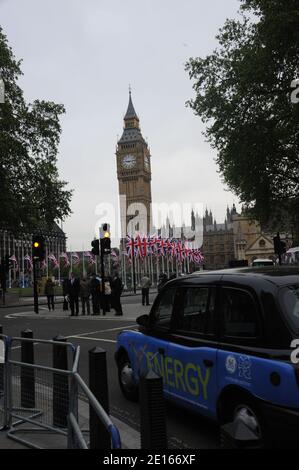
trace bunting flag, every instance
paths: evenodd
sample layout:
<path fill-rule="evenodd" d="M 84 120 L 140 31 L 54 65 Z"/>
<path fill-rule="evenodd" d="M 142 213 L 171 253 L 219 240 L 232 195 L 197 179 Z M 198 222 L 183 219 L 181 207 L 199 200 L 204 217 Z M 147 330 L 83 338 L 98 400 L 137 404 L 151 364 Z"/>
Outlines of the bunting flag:
<path fill-rule="evenodd" d="M 91 265 L 96 263 L 94 256 L 91 252 L 84 252 L 83 255 L 84 256 L 88 258 L 88 263 L 91 264 Z"/>
<path fill-rule="evenodd" d="M 55 269 L 59 267 L 59 263 L 56 258 L 54 254 L 52 253 L 51 252 L 48 256 L 48 258 L 51 262 L 52 260 L 53 266 Z"/>
<path fill-rule="evenodd" d="M 24 261 L 27 261 L 29 265 L 29 269 L 31 272 L 33 268 L 33 264 L 32 259 L 29 254 L 26 254 L 24 257 Z"/>
<path fill-rule="evenodd" d="M 80 262 L 80 255 L 79 257 L 78 253 L 74 252 L 75 253 L 71 253 L 72 260 L 74 265 L 78 265 Z"/>
<path fill-rule="evenodd" d="M 158 257 L 164 257 L 175 258 L 179 263 L 183 263 L 184 260 L 188 260 L 200 265 L 204 261 L 204 257 L 200 249 L 191 248 L 181 240 L 166 238 L 166 239 L 159 236 L 141 236 L 139 235 L 134 238 L 127 236 L 126 247 L 126 255 L 132 258 L 132 256 L 141 258 L 141 260 L 145 258 L 149 255 L 154 255 Z"/>
<path fill-rule="evenodd" d="M 47 263 L 45 259 L 43 259 L 41 263 L 41 269 L 44 270 L 47 268 Z"/>
<path fill-rule="evenodd" d="M 95 259 L 93 255 L 91 255 L 88 260 L 88 263 L 91 265 L 97 264 L 96 263 Z"/>
<path fill-rule="evenodd" d="M 64 259 L 64 266 L 66 267 L 70 266 L 70 263 L 67 253 L 62 253 L 59 255 L 61 256 L 59 257 Z"/>
<path fill-rule="evenodd" d="M 126 247 L 127 251 L 127 255 L 131 257 L 136 256 L 137 254 L 136 246 L 136 242 L 135 242 L 134 238 L 127 236 Z"/>
<path fill-rule="evenodd" d="M 15 270 L 18 271 L 19 269 L 18 263 L 17 259 L 15 255 L 13 255 L 8 259 L 11 261 L 15 263 Z"/>

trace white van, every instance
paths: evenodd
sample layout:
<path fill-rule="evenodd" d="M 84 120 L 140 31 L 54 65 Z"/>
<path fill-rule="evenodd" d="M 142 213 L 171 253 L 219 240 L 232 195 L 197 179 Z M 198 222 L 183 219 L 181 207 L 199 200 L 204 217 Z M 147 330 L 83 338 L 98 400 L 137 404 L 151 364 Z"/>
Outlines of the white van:
<path fill-rule="evenodd" d="M 253 267 L 268 266 L 274 266 L 274 261 L 270 259 L 255 259 L 252 264 Z"/>

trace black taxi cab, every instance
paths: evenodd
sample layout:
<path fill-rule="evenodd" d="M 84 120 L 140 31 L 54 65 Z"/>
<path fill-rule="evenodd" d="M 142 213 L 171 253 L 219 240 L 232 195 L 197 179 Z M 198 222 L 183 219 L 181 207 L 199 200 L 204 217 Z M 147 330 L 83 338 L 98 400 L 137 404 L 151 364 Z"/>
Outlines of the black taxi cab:
<path fill-rule="evenodd" d="M 152 369 L 163 378 L 165 397 L 179 404 L 217 421 L 221 424 L 230 423 L 241 419 L 255 436 L 265 445 L 291 445 L 296 442 L 299 422 L 299 367 L 292 346 L 299 335 L 299 268 L 281 267 L 258 267 L 205 272 L 189 275 L 166 283 L 154 302 L 149 315 L 143 315 L 137 319 L 138 329 L 121 332 L 118 337 L 115 357 L 117 362 L 120 387 L 124 395 L 130 400 L 138 399 L 138 383 L 140 376 Z"/>

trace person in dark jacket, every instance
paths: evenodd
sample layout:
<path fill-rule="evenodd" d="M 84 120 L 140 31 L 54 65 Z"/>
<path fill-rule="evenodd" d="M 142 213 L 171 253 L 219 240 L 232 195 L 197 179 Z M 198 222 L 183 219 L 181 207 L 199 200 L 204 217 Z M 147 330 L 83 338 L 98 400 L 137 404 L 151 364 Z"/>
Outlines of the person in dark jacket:
<path fill-rule="evenodd" d="M 79 303 L 80 283 L 80 279 L 76 278 L 74 273 L 72 272 L 70 276 L 70 278 L 68 282 L 68 293 L 70 305 L 71 312 L 71 316 L 75 316 L 74 315 L 78 316 L 79 312 Z M 76 311 L 75 313 L 75 309 L 76 307 Z"/>
<path fill-rule="evenodd" d="M 51 278 L 48 278 L 45 285 L 45 295 L 47 296 L 48 308 L 50 312 L 51 310 L 51 306 L 53 311 L 54 311 L 54 283 Z"/>
<path fill-rule="evenodd" d="M 90 299 L 89 301 L 90 295 L 90 285 L 86 278 L 83 278 L 80 282 L 80 295 L 82 306 L 82 315 L 85 315 L 85 305 L 87 309 L 87 315 L 90 315 Z"/>
<path fill-rule="evenodd" d="M 143 307 L 145 305 L 149 306 L 149 290 L 151 285 L 151 281 L 149 277 L 145 274 L 141 279 L 142 297 L 142 303 Z"/>
<path fill-rule="evenodd" d="M 92 303 L 93 315 L 99 315 L 100 313 L 100 306 L 101 288 L 100 281 L 96 275 L 97 274 L 93 274 L 90 283 L 90 291 L 92 299 Z"/>
<path fill-rule="evenodd" d="M 123 287 L 122 281 L 119 276 L 116 272 L 111 283 L 111 304 L 112 308 L 114 308 L 116 312 L 117 313 L 114 314 L 119 316 L 123 315 L 122 307 L 120 298 L 122 293 Z"/>

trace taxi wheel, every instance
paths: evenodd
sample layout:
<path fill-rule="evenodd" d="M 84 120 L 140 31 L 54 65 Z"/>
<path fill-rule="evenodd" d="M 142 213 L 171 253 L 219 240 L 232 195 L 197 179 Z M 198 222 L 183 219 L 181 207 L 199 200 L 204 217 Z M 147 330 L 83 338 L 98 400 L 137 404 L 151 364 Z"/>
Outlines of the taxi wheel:
<path fill-rule="evenodd" d="M 255 436 L 257 440 L 257 446 L 260 448 L 268 447 L 269 443 L 267 437 L 264 420 L 261 415 L 258 407 L 254 400 L 246 396 L 240 397 L 232 399 L 230 403 L 226 403 L 226 407 L 225 414 L 226 415 L 225 422 L 233 422 L 235 429 L 241 424 L 249 430 L 251 434 Z"/>
<path fill-rule="evenodd" d="M 138 401 L 138 388 L 133 380 L 133 370 L 129 358 L 124 355 L 119 358 L 118 364 L 118 374 L 119 384 L 122 392 L 125 397 L 129 400 L 134 402 Z"/>

